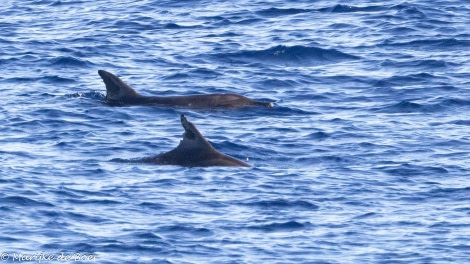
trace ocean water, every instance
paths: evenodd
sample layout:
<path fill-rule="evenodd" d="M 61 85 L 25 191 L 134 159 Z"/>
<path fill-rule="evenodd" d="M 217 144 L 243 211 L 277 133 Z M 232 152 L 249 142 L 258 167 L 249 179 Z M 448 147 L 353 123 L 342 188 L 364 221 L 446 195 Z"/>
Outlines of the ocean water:
<path fill-rule="evenodd" d="M 302 1 L 239 1 L 195 0 L 175 1 L 8 0 L 0 2 L 0 261 L 11 263 L 306 263 L 470 263 L 470 4 L 465 0 L 445 1 Z M 143 95 L 175 95 L 221 93 L 238 93 L 255 99 L 274 102 L 274 109 L 248 108 L 237 110 L 196 110 L 181 108 L 139 106 L 114 108 L 104 103 L 105 87 L 97 72 L 99 68 L 115 73 Z M 178 115 L 185 114 L 219 151 L 249 162 L 252 168 L 192 168 L 117 162 L 112 160 L 149 157 L 176 147 L 183 132 Z"/>

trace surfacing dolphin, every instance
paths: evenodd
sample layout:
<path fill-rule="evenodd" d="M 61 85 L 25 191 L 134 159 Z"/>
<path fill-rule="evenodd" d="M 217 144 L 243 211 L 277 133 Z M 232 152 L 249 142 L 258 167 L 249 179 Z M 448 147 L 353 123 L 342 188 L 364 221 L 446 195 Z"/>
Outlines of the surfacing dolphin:
<path fill-rule="evenodd" d="M 182 113 L 181 118 L 181 123 L 185 131 L 182 139 L 177 147 L 171 151 L 160 154 L 153 157 L 145 158 L 138 161 L 140 162 L 164 165 L 177 165 L 189 167 L 229 166 L 234 166 L 251 167 L 248 164 L 239 160 L 219 152 L 210 144 L 192 123 L 188 121 Z"/>
<path fill-rule="evenodd" d="M 199 95 L 177 96 L 144 96 L 139 94 L 127 84 L 118 77 L 113 74 L 103 70 L 98 70 L 98 73 L 105 83 L 107 91 L 106 98 L 106 102 L 111 105 L 117 105 L 121 106 L 130 105 L 150 105 L 171 106 L 175 106 L 193 108 L 240 108 L 250 106 L 255 106 L 274 107 L 273 103 L 269 102 L 261 102 L 253 100 L 241 95 L 235 94 L 215 94 Z"/>

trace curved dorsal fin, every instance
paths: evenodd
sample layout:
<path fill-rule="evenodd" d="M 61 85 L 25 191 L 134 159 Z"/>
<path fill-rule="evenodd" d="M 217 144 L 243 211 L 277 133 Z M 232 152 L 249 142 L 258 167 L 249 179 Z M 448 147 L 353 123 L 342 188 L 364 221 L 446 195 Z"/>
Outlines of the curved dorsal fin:
<path fill-rule="evenodd" d="M 185 131 L 183 135 L 183 138 L 177 148 L 181 148 L 188 149 L 192 148 L 213 150 L 212 146 L 191 122 L 188 121 L 184 115 L 185 114 L 181 114 L 181 123 Z"/>
<path fill-rule="evenodd" d="M 118 77 L 111 73 L 104 70 L 98 70 L 98 73 L 105 83 L 107 92 L 106 96 L 106 100 L 112 102 L 116 102 L 118 103 L 123 101 L 127 98 L 135 97 L 139 96 L 137 92 L 128 85 Z"/>

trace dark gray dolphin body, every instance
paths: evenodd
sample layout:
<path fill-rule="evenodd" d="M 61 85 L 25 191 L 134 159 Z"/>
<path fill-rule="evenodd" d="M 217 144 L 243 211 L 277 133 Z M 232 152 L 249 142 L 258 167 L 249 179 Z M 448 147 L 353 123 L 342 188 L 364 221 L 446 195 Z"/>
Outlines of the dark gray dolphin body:
<path fill-rule="evenodd" d="M 190 167 L 228 166 L 238 166 L 249 167 L 251 166 L 241 161 L 217 151 L 204 137 L 193 124 L 186 119 L 184 115 L 181 115 L 181 121 L 182 125 L 185 130 L 183 138 L 177 147 L 171 151 L 160 154 L 156 156 L 142 159 L 139 161 L 141 162 L 164 165 L 178 165 Z"/>
<path fill-rule="evenodd" d="M 241 95 L 233 94 L 214 94 L 200 95 L 178 96 L 167 96 L 163 97 L 159 96 L 144 96 L 139 94 L 133 89 L 118 77 L 113 74 L 103 70 L 98 70 L 98 73 L 104 81 L 107 90 L 106 99 L 107 103 L 114 105 L 118 105 L 122 106 L 127 105 L 151 105 L 172 106 L 176 106 L 192 108 L 238 108 L 250 106 L 256 106 L 273 107 L 273 103 L 269 102 L 261 102 L 250 99 Z"/>

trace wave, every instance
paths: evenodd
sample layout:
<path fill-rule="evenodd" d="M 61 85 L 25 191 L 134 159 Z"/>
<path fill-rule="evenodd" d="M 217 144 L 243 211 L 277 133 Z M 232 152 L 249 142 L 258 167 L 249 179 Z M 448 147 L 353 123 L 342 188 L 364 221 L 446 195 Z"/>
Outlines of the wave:
<path fill-rule="evenodd" d="M 290 221 L 286 222 L 274 223 L 269 224 L 259 225 L 252 225 L 247 228 L 253 229 L 256 229 L 268 232 L 283 232 L 290 231 L 301 230 L 306 228 L 306 225 L 296 221 Z"/>
<path fill-rule="evenodd" d="M 226 33 L 214 34 L 214 33 L 204 36 L 206 38 L 214 38 L 219 37 L 232 38 L 236 37 L 241 36 L 240 34 L 232 32 L 224 32 Z"/>
<path fill-rule="evenodd" d="M 74 190 L 66 188 L 67 187 L 61 187 L 61 188 L 57 190 L 53 190 L 52 192 L 62 197 L 68 197 L 78 199 L 86 197 L 87 193 L 82 194 L 78 193 L 77 194 Z"/>
<path fill-rule="evenodd" d="M 50 203 L 39 201 L 21 196 L 8 196 L 6 197 L 0 198 L 0 203 L 3 204 L 18 206 L 37 207 L 54 207 L 54 205 Z"/>
<path fill-rule="evenodd" d="M 426 191 L 422 191 L 413 193 L 413 195 L 409 195 L 400 197 L 400 200 L 418 202 L 425 202 L 430 203 L 430 201 L 435 199 L 441 202 L 444 200 L 448 200 L 454 203 L 458 201 L 462 202 L 467 201 L 470 194 L 470 187 L 456 188 L 441 188 L 432 188 Z M 456 225 L 460 224 L 454 224 L 446 223 L 445 226 Z M 430 176 L 428 173 L 423 175 Z M 442 225 L 440 224 L 434 224 L 437 225 Z M 467 223 L 464 225 L 468 225 Z"/>
<path fill-rule="evenodd" d="M 25 242 L 26 240 L 21 239 L 13 237 L 2 235 L 0 235 L 0 242 L 6 242 L 10 244 L 11 243 Z"/>
<path fill-rule="evenodd" d="M 50 4 L 50 6 L 58 6 L 73 5 L 77 5 L 85 3 L 84 1 L 65 1 L 60 0 L 56 1 Z"/>
<path fill-rule="evenodd" d="M 470 196 L 470 187 L 466 187 L 462 188 L 438 188 L 430 190 L 427 194 L 429 197 L 436 198 L 448 198 L 452 200 L 453 201 L 467 201 Z"/>
<path fill-rule="evenodd" d="M 277 199 L 273 200 L 260 200 L 260 201 L 244 203 L 244 205 L 249 206 L 262 207 L 260 208 L 267 209 L 285 209 L 296 208 L 310 210 L 316 210 L 320 207 L 310 202 L 309 202 L 301 200 L 289 201 L 291 200 L 281 199 Z"/>
<path fill-rule="evenodd" d="M 137 21 L 119 20 L 114 23 L 112 28 L 117 29 L 123 32 L 138 33 L 142 31 L 156 30 L 161 29 L 188 29 L 202 27 L 199 25 L 181 25 L 173 22 L 165 23 L 160 23 L 160 21 L 147 17 L 137 17 Z"/>
<path fill-rule="evenodd" d="M 29 63 L 38 63 L 41 59 L 41 57 L 34 53 L 30 52 L 20 56 L 11 57 L 1 58 L 0 61 L 0 65 L 5 64 L 24 63 L 22 64 Z"/>
<path fill-rule="evenodd" d="M 470 105 L 470 101 L 468 100 L 461 99 L 455 98 L 452 98 L 448 99 L 443 99 L 437 104 L 448 107 L 452 107 L 457 106 L 457 107 L 462 106 L 468 106 Z M 440 97 L 439 99 L 441 99 Z"/>
<path fill-rule="evenodd" d="M 214 79 L 222 75 L 222 74 L 216 71 L 208 69 L 202 68 L 197 68 L 199 69 L 194 69 L 184 72 L 180 72 L 174 73 L 168 76 L 164 77 L 165 80 L 174 80 L 192 78 L 210 79 Z"/>
<path fill-rule="evenodd" d="M 204 17 L 202 18 L 212 24 L 211 25 L 211 26 L 217 28 L 225 28 L 230 25 L 248 25 L 263 21 L 263 19 L 259 18 L 251 18 L 241 17 L 237 15 L 231 15 L 226 17 L 216 16 Z M 237 36 L 242 36 L 242 34 L 233 33 L 229 33 L 226 37 Z M 216 34 L 209 34 L 213 36 Z M 221 35 L 218 36 L 223 36 L 225 33 Z"/>
<path fill-rule="evenodd" d="M 263 81 L 258 85 L 256 86 L 263 88 L 281 87 L 288 88 L 293 88 L 297 86 L 298 86 L 298 82 L 293 80 L 288 80 L 290 79 L 284 80 L 279 79 L 271 78 L 273 79 L 268 79 Z"/>
<path fill-rule="evenodd" d="M 314 10 L 308 9 L 307 9 L 287 8 L 267 8 L 269 9 L 264 9 L 256 12 L 257 16 L 258 15 L 269 17 L 274 17 L 286 15 L 293 15 L 303 13 L 311 12 Z"/>
<path fill-rule="evenodd" d="M 42 81 L 46 83 L 73 83 L 77 81 L 74 79 L 61 77 L 56 75 L 51 75 L 53 76 L 46 76 L 42 78 Z"/>
<path fill-rule="evenodd" d="M 51 243 L 47 243 L 42 245 L 41 248 L 46 249 L 53 250 L 53 249 L 57 250 L 64 251 L 64 253 L 71 251 L 72 251 L 74 255 L 75 252 L 93 252 L 97 251 L 95 245 L 90 244 L 82 242 L 66 242 L 62 241 L 59 243 L 54 243 L 56 242 Z"/>
<path fill-rule="evenodd" d="M 398 47 L 415 48 L 419 50 L 431 49 L 446 50 L 458 48 L 467 48 L 470 44 L 470 40 L 461 40 L 454 38 L 443 38 L 439 39 L 425 39 L 415 40 L 400 42 L 396 42 L 392 40 L 388 39 L 377 45 L 379 47 L 389 46 L 390 47 Z"/>
<path fill-rule="evenodd" d="M 170 225 L 168 226 L 162 226 L 158 228 L 159 233 L 160 232 L 169 233 L 175 233 L 175 234 L 180 236 L 183 234 L 198 236 L 198 237 L 203 236 L 211 236 L 215 233 L 211 230 L 206 228 L 197 228 L 192 226 L 186 225 Z"/>
<path fill-rule="evenodd" d="M 319 132 L 315 132 L 308 135 L 307 138 L 311 140 L 315 140 L 319 141 L 324 140 L 331 137 L 331 134 L 325 133 L 326 132 L 317 131 Z"/>
<path fill-rule="evenodd" d="M 74 199 L 70 198 L 64 200 L 72 204 L 81 204 L 100 205 L 116 205 L 121 204 L 121 202 L 109 199 Z"/>
<path fill-rule="evenodd" d="M 312 66 L 335 63 L 351 60 L 359 59 L 360 57 L 341 52 L 335 49 L 325 49 L 313 47 L 301 46 L 286 46 L 281 45 L 263 50 L 244 50 L 233 53 L 214 54 L 215 57 L 229 63 L 248 63 L 252 62 L 270 64 L 292 66 Z"/>
<path fill-rule="evenodd" d="M 83 98 L 92 99 L 100 101 L 105 101 L 106 96 L 103 93 L 95 91 L 90 91 L 92 92 L 79 92 L 65 95 L 66 98 Z"/>
<path fill-rule="evenodd" d="M 387 9 L 387 7 L 381 6 L 373 6 L 359 7 L 341 4 L 336 4 L 336 5 L 329 7 L 327 7 L 318 9 L 316 10 L 320 12 L 333 13 L 341 13 L 360 12 L 375 12 L 382 11 Z"/>
<path fill-rule="evenodd" d="M 451 124 L 459 125 L 464 126 L 470 126 L 470 120 L 459 120 L 451 122 Z"/>
<path fill-rule="evenodd" d="M 73 79 L 67 78 L 65 78 L 55 75 L 49 75 L 51 76 L 33 77 L 19 77 L 9 78 L 4 81 L 11 82 L 34 82 L 53 83 L 70 83 L 77 82 Z"/>
<path fill-rule="evenodd" d="M 366 219 L 377 216 L 377 214 L 373 212 L 367 212 L 369 213 L 365 213 L 354 217 L 353 219 L 357 220 Z"/>
<path fill-rule="evenodd" d="M 161 203 L 144 202 L 140 203 L 139 206 L 140 206 L 154 210 L 161 210 L 166 208 L 166 205 L 165 205 Z"/>
<path fill-rule="evenodd" d="M 161 29 L 161 26 L 157 26 L 157 27 L 151 24 L 147 24 L 145 23 L 132 21 L 124 20 L 118 20 L 113 24 L 113 28 L 119 29 L 122 30 L 127 30 L 131 29 L 141 31 L 152 30 L 160 27 Z"/>
<path fill-rule="evenodd" d="M 165 29 L 179 29 L 188 28 L 186 29 L 191 28 L 196 28 L 200 26 L 185 26 L 174 23 L 166 23 L 168 24 L 164 24 L 163 27 Z"/>
<path fill-rule="evenodd" d="M 399 11 L 396 15 L 407 19 L 424 19 L 426 18 L 426 14 L 416 5 L 410 4 L 400 4 L 393 7 L 391 8 Z"/>
<path fill-rule="evenodd" d="M 433 105 L 429 105 L 411 102 L 409 101 L 401 101 L 401 102 L 384 107 L 376 109 L 374 109 L 378 112 L 389 113 L 412 113 L 416 112 L 429 113 L 441 111 L 442 109 L 441 107 Z"/>
<path fill-rule="evenodd" d="M 443 81 L 445 82 L 448 78 L 446 77 L 438 76 L 431 74 L 423 72 L 419 73 L 407 75 L 397 75 L 387 78 L 376 81 L 373 85 L 377 87 L 385 87 L 398 86 L 402 86 L 406 85 L 407 86 L 419 84 L 427 84 L 432 80 L 439 81 Z"/>
<path fill-rule="evenodd" d="M 241 153 L 245 152 L 250 150 L 250 147 L 232 142 L 225 140 L 221 141 L 217 140 L 217 142 L 212 142 L 210 139 L 209 141 L 215 148 L 220 150 L 224 152 Z M 216 139 L 215 135 L 213 138 Z"/>
<path fill-rule="evenodd" d="M 430 176 L 436 174 L 442 175 L 443 174 L 448 174 L 448 170 L 442 167 L 424 166 L 415 165 L 406 163 L 400 165 L 396 167 L 386 167 L 382 168 L 385 172 L 392 175 L 401 176 L 412 176 L 421 175 Z"/>
<path fill-rule="evenodd" d="M 137 231 L 133 233 L 132 236 L 133 237 L 141 239 L 157 240 L 161 240 L 162 239 L 161 237 L 157 235 L 152 232 L 148 231 Z"/>
<path fill-rule="evenodd" d="M 89 67 L 93 65 L 94 64 L 86 60 L 82 60 L 71 56 L 60 56 L 49 60 L 49 62 L 52 66 L 69 67 Z"/>
<path fill-rule="evenodd" d="M 444 60 L 430 59 L 419 60 L 403 61 L 394 61 L 389 59 L 382 61 L 381 66 L 389 67 L 404 68 L 409 68 L 411 67 L 417 69 L 415 68 L 422 69 L 433 69 L 444 68 L 450 66 L 456 66 L 459 64 L 451 62 L 448 62 Z"/>
<path fill-rule="evenodd" d="M 73 212 L 67 212 L 63 215 L 70 219 L 74 220 L 81 223 L 85 222 L 96 223 L 102 223 L 108 221 L 107 219 L 100 217 L 87 215 L 79 213 Z"/>
<path fill-rule="evenodd" d="M 470 100 L 457 99 L 453 98 L 448 99 L 438 98 L 439 101 L 434 103 L 419 103 L 406 100 L 383 107 L 375 108 L 371 110 L 373 111 L 385 113 L 428 113 L 439 112 L 444 111 L 450 108 L 459 107 L 470 106 Z"/>

